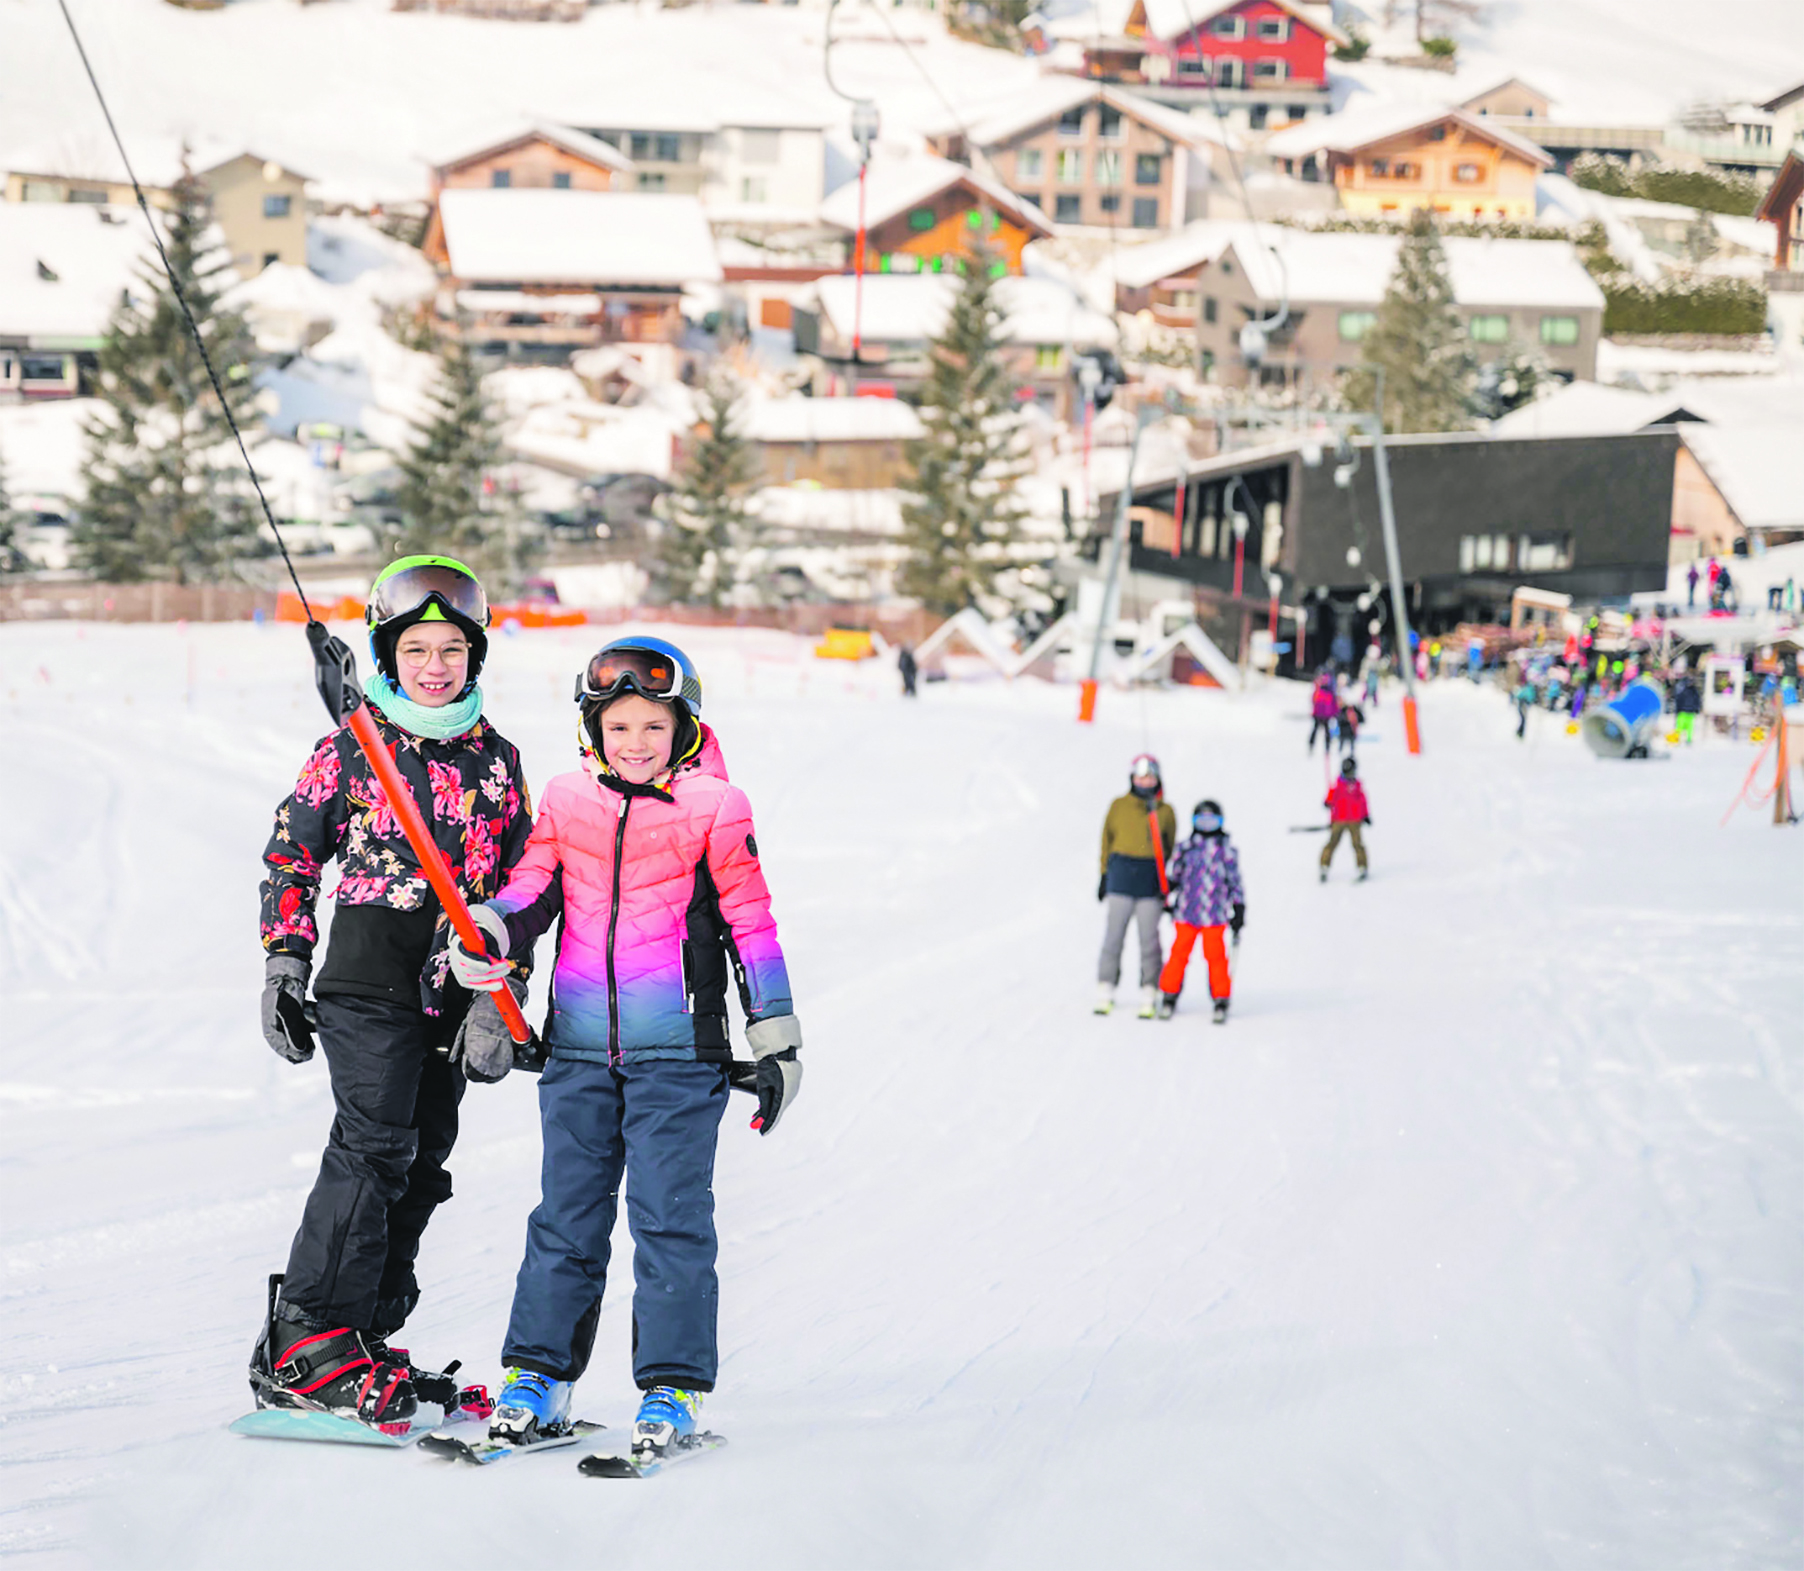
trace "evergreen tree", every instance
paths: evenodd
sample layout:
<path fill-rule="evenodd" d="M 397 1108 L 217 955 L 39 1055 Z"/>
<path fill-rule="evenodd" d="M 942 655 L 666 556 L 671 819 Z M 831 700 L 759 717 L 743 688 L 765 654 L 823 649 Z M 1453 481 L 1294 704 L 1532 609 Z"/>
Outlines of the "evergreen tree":
<path fill-rule="evenodd" d="M 735 408 L 742 391 L 736 380 L 723 371 L 711 379 L 704 393 L 704 430 L 687 455 L 677 484 L 662 500 L 664 526 L 657 559 L 664 593 L 674 601 L 720 606 L 735 589 L 743 556 L 755 527 L 746 499 L 758 475 L 757 456 L 735 421 Z"/>
<path fill-rule="evenodd" d="M 0 454 L 0 575 L 23 571 L 29 564 L 20 548 L 19 533 L 23 521 L 12 507 L 7 485 L 4 456 Z"/>
<path fill-rule="evenodd" d="M 964 276 L 941 335 L 930 346 L 930 372 L 922 394 L 923 436 L 910 444 L 906 454 L 915 474 L 902 514 L 908 555 L 900 576 L 900 588 L 937 613 L 950 614 L 994 595 L 997 576 L 1010 567 L 1009 549 L 1024 511 L 1013 493 L 1022 468 L 1022 434 L 1016 398 L 1016 381 L 1002 358 L 1002 312 L 996 299 L 991 252 L 979 246 L 966 258 Z"/>
<path fill-rule="evenodd" d="M 482 368 L 462 333 L 445 335 L 440 342 L 438 372 L 426 418 L 399 464 L 402 476 L 396 497 L 404 522 L 393 543 L 395 555 L 430 554 L 458 557 L 492 580 L 492 593 L 515 592 L 538 548 L 528 538 L 519 506 L 496 475 L 504 459 L 500 429 L 484 393 Z"/>
<path fill-rule="evenodd" d="M 236 442 L 168 278 L 149 260 L 114 314 L 99 356 L 98 393 L 103 406 L 87 426 L 84 470 L 88 498 L 71 536 L 79 560 L 104 580 L 118 581 L 171 577 L 180 583 L 217 578 L 238 560 L 270 549 L 257 538 L 258 518 Z M 164 223 L 167 257 L 216 371 L 230 412 L 242 430 L 254 422 L 252 370 L 255 348 L 242 315 L 220 302 L 228 262 L 211 231 L 210 201 L 200 183 L 185 168 Z"/>
<path fill-rule="evenodd" d="M 1475 371 L 1466 328 L 1456 308 L 1445 255 L 1432 215 L 1426 209 L 1417 209 L 1400 244 L 1397 264 L 1373 325 L 1363 339 L 1363 366 L 1348 375 L 1343 393 L 1352 408 L 1372 409 L 1377 396 L 1375 371 L 1382 370 L 1383 421 L 1389 432 L 1440 432 L 1468 428 Z"/>

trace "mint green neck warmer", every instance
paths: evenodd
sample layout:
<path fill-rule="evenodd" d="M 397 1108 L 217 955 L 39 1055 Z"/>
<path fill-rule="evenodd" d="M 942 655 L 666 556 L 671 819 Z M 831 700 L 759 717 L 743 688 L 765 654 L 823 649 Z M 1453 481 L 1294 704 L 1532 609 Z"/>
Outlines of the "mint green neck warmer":
<path fill-rule="evenodd" d="M 364 684 L 364 693 L 394 724 L 417 736 L 436 739 L 448 739 L 464 734 L 476 724 L 482 714 L 482 696 L 480 686 L 475 686 L 462 698 L 442 707 L 427 707 L 413 702 L 386 676 L 378 672 L 367 678 Z"/>

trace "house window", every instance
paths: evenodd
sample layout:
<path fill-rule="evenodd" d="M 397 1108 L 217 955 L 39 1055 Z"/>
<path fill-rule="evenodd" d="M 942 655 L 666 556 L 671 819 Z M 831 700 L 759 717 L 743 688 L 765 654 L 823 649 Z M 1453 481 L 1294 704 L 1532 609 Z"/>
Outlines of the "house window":
<path fill-rule="evenodd" d="M 290 216 L 292 200 L 291 196 L 286 194 L 267 194 L 263 197 L 262 210 L 264 219 L 282 219 Z"/>
<path fill-rule="evenodd" d="M 1520 572 L 1545 572 L 1569 569 L 1572 565 L 1572 538 L 1570 534 L 1553 535 L 1524 535 L 1519 538 L 1516 567 Z"/>
<path fill-rule="evenodd" d="M 1363 339 L 1376 323 L 1376 313 L 1369 311 L 1343 311 L 1338 314 L 1338 331 L 1340 339 L 1345 342 L 1357 342 Z"/>
<path fill-rule="evenodd" d="M 1370 160 L 1369 169 L 1370 175 L 1375 178 L 1389 178 L 1391 171 L 1389 158 L 1375 157 Z"/>
<path fill-rule="evenodd" d="M 1043 197 L 1039 193 L 1017 192 L 1015 194 L 1020 202 L 1031 205 L 1044 211 Z"/>
<path fill-rule="evenodd" d="M 1286 113 L 1289 120 L 1293 122 L 1302 122 L 1308 117 L 1308 106 L 1292 104 L 1286 106 Z"/>
<path fill-rule="evenodd" d="M 771 165 L 779 162 L 780 150 L 780 131 L 772 129 L 742 129 L 740 133 L 741 159 L 748 164 Z"/>
<path fill-rule="evenodd" d="M 1095 156 L 1095 185 L 1106 188 L 1119 187 L 1122 183 L 1122 158 L 1118 151 L 1107 150 L 1098 152 Z"/>
<path fill-rule="evenodd" d="M 1543 344 L 1561 346 L 1577 345 L 1579 337 L 1579 325 L 1577 317 L 1564 315 L 1542 317 L 1540 324 L 1540 339 Z"/>
<path fill-rule="evenodd" d="M 1063 362 L 1063 346 L 1055 344 L 1042 344 L 1035 347 L 1035 371 L 1057 373 L 1060 369 Z"/>
<path fill-rule="evenodd" d="M 1261 103 L 1250 106 L 1248 113 L 1248 126 L 1250 130 L 1257 131 L 1265 129 L 1268 117 L 1269 106 Z"/>
<path fill-rule="evenodd" d="M 1245 38 L 1245 19 L 1235 14 L 1215 16 L 1210 25 L 1210 33 L 1217 38 L 1235 40 Z"/>
<path fill-rule="evenodd" d="M 1508 340 L 1508 316 L 1501 314 L 1481 314 L 1472 316 L 1469 325 L 1470 336 L 1474 341 L 1482 343 L 1502 343 Z"/>
<path fill-rule="evenodd" d="M 491 171 L 491 188 L 502 189 L 511 187 L 511 170 L 505 169 L 496 169 Z"/>
<path fill-rule="evenodd" d="M 920 271 L 919 258 L 911 253 L 890 253 L 883 258 L 883 271 L 904 274 L 911 274 Z"/>
<path fill-rule="evenodd" d="M 919 233 L 930 231 L 935 225 L 934 212 L 929 208 L 917 208 L 909 213 L 908 222 L 910 230 Z"/>
<path fill-rule="evenodd" d="M 966 226 L 972 230 L 993 234 L 999 226 L 999 220 L 996 214 L 986 209 L 972 208 L 965 215 Z"/>
<path fill-rule="evenodd" d="M 1447 129 L 1445 125 L 1437 125 L 1428 129 L 1427 136 L 1428 140 L 1437 142 L 1445 140 Z"/>
<path fill-rule="evenodd" d="M 666 175 L 659 172 L 640 172 L 637 177 L 638 189 L 642 191 L 662 191 L 666 189 Z"/>
<path fill-rule="evenodd" d="M 1243 62 L 1236 58 L 1221 58 L 1217 63 L 1216 84 L 1221 87 L 1236 88 L 1242 85 L 1244 78 Z"/>
<path fill-rule="evenodd" d="M 1119 212 L 1121 205 L 1121 197 L 1118 192 L 1101 195 L 1099 202 L 1102 211 L 1106 214 L 1115 214 Z"/>
<path fill-rule="evenodd" d="M 1160 183 L 1163 163 L 1161 155 L 1142 153 L 1135 156 L 1135 184 L 1142 186 L 1155 186 Z"/>
<path fill-rule="evenodd" d="M 71 186 L 67 192 L 66 201 L 70 203 L 97 205 L 104 205 L 107 201 L 107 193 L 104 188 L 82 187 Z"/>
<path fill-rule="evenodd" d="M 1290 22 L 1288 17 L 1265 17 L 1258 21 L 1256 27 L 1257 36 L 1260 40 L 1280 42 L 1287 41 L 1290 35 Z"/>
<path fill-rule="evenodd" d="M 1081 138 L 1085 131 L 1086 106 L 1080 105 L 1064 112 L 1060 118 L 1058 130 L 1060 136 L 1070 138 Z"/>
<path fill-rule="evenodd" d="M 762 204 L 768 201 L 766 178 L 761 176 L 743 176 L 741 182 L 741 201 L 748 204 Z"/>
<path fill-rule="evenodd" d="M 630 138 L 630 157 L 638 162 L 649 159 L 651 155 L 652 137 L 647 133 L 631 133 Z"/>
<path fill-rule="evenodd" d="M 1454 173 L 1456 181 L 1462 183 L 1477 183 L 1482 177 L 1482 171 L 1481 166 L 1475 163 L 1461 163 L 1456 165 Z"/>
<path fill-rule="evenodd" d="M 1157 198 L 1137 197 L 1133 200 L 1132 223 L 1133 228 L 1157 228 L 1159 224 L 1159 203 Z"/>
<path fill-rule="evenodd" d="M 1066 224 L 1078 224 L 1081 218 L 1081 198 L 1074 194 L 1061 194 L 1056 197 L 1054 218 L 1056 222 Z"/>
<path fill-rule="evenodd" d="M 1286 80 L 1287 70 L 1285 62 L 1279 59 L 1261 59 L 1254 62 L 1253 77 L 1256 83 L 1276 83 Z"/>
<path fill-rule="evenodd" d="M 1460 572 L 1467 573 L 1477 570 L 1507 570 L 1510 566 L 1511 540 L 1506 536 L 1479 536 L 1462 536 L 1459 549 Z"/>
<path fill-rule="evenodd" d="M 566 171 L 553 171 L 551 183 L 553 189 L 567 190 L 571 189 L 572 179 L 570 172 Z"/>
<path fill-rule="evenodd" d="M 262 259 L 262 267 L 266 269 L 271 265 L 280 261 L 280 254 L 276 252 L 264 252 Z"/>
<path fill-rule="evenodd" d="M 1043 178 L 1043 152 L 1037 148 L 1023 148 L 1016 152 L 1016 174 L 1018 179 L 1025 181 L 1037 181 Z"/>
<path fill-rule="evenodd" d="M 1173 309 L 1187 313 L 1194 316 L 1197 304 L 1197 292 L 1191 289 L 1173 289 L 1169 295 L 1169 302 Z"/>
<path fill-rule="evenodd" d="M 1211 78 L 1213 71 L 1213 60 L 1205 55 L 1181 55 L 1178 59 L 1177 69 L 1180 77 L 1188 76 L 1206 80 Z"/>
<path fill-rule="evenodd" d="M 1056 161 L 1055 177 L 1058 184 L 1069 186 L 1081 185 L 1083 180 L 1082 154 L 1075 150 L 1063 150 L 1058 153 Z"/>
<path fill-rule="evenodd" d="M 1113 141 L 1122 139 L 1123 133 L 1123 116 L 1119 110 L 1105 104 L 1098 108 L 1098 139 Z"/>
<path fill-rule="evenodd" d="M 1398 160 L 1391 165 L 1391 177 L 1400 180 L 1413 180 L 1419 177 L 1420 169 L 1418 165 L 1412 162 Z"/>
<path fill-rule="evenodd" d="M 1218 299 L 1213 296 L 1203 297 L 1203 320 L 1210 325 L 1218 321 Z"/>

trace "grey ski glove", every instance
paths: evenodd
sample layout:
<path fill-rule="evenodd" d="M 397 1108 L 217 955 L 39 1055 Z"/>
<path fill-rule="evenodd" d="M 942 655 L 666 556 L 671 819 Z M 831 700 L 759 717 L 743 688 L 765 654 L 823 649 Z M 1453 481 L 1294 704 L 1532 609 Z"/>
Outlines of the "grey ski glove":
<path fill-rule="evenodd" d="M 763 1135 L 769 1134 L 797 1095 L 802 1079 L 802 1067 L 797 1056 L 801 1041 L 799 1022 L 794 1013 L 764 1019 L 747 1026 L 747 1039 L 755 1064 L 755 1087 L 760 1110 L 752 1125 Z"/>
<path fill-rule="evenodd" d="M 506 959 L 509 943 L 505 922 L 500 914 L 483 903 L 470 908 L 472 920 L 488 941 L 486 954 L 479 956 L 470 953 L 454 929 L 449 942 L 449 960 L 451 973 L 461 985 L 472 991 L 496 991 L 511 970 Z"/>
<path fill-rule="evenodd" d="M 308 1061 L 314 1054 L 313 1009 L 305 996 L 311 969 L 309 960 L 292 954 L 271 954 L 266 959 L 266 980 L 261 1005 L 261 1023 L 264 1036 L 273 1051 L 290 1063 L 299 1064 Z"/>
<path fill-rule="evenodd" d="M 471 1081 L 490 1083 L 502 1080 L 513 1066 L 516 1045 L 496 1005 L 493 992 L 481 992 L 475 996 L 459 1028 L 450 1053 L 451 1062 Z M 525 982 L 510 977 L 506 984 L 520 1003 L 524 1004 L 527 990 Z"/>

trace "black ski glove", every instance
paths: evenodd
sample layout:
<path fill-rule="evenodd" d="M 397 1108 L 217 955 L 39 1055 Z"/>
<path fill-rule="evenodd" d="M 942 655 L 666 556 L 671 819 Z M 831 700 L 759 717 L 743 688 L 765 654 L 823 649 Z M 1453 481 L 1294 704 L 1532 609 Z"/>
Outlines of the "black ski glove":
<path fill-rule="evenodd" d="M 1233 937 L 1237 940 L 1245 923 L 1245 903 L 1235 903 L 1232 908 L 1232 912 L 1229 925 Z"/>
<path fill-rule="evenodd" d="M 1103 901 L 1106 897 L 1107 885 L 1107 876 L 1105 872 L 1099 879 L 1097 898 L 1099 902 Z"/>
<path fill-rule="evenodd" d="M 767 1136 L 796 1097 L 802 1078 L 802 1067 L 798 1059 L 801 1037 L 798 1018 L 792 1014 L 761 1019 L 747 1027 L 747 1038 L 755 1063 L 755 1086 L 760 1111 L 751 1126 Z"/>
<path fill-rule="evenodd" d="M 314 1011 L 306 996 L 311 961 L 293 954 L 271 954 L 266 959 L 266 981 L 261 1004 L 261 1023 L 264 1036 L 271 1049 L 292 1065 L 304 1063 L 314 1055 Z"/>
<path fill-rule="evenodd" d="M 503 1079 L 513 1066 L 516 1044 L 500 1014 L 493 994 L 485 991 L 474 998 L 458 1030 L 450 1052 L 450 1060 L 470 1082 L 493 1083 Z M 527 988 L 525 982 L 510 977 L 507 984 L 517 1001 L 524 1005 Z"/>

